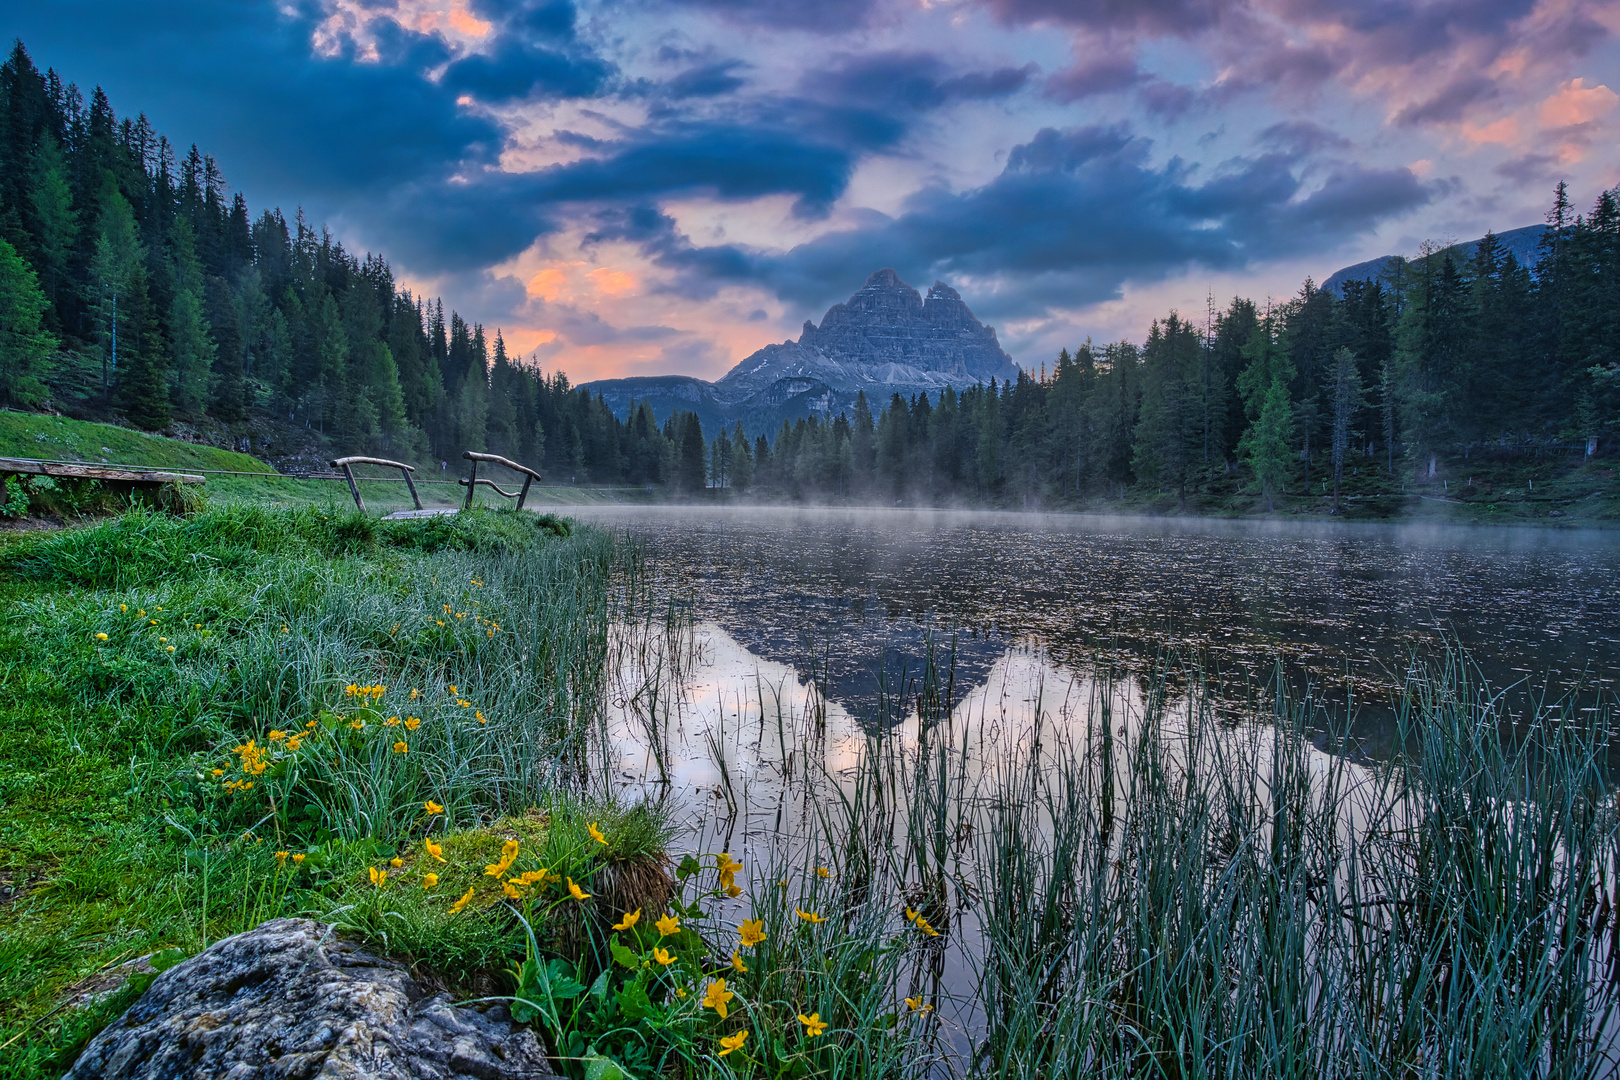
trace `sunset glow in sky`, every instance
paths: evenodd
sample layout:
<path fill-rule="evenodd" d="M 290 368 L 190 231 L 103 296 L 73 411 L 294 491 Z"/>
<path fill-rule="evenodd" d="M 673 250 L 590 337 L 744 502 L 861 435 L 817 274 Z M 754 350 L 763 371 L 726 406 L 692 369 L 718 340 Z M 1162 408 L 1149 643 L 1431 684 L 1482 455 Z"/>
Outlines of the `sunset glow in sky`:
<path fill-rule="evenodd" d="M 1151 319 L 1173 308 L 1202 317 L 1206 295 L 1284 296 L 1350 262 L 1540 222 L 1561 178 L 1581 210 L 1620 179 L 1620 0 L 684 0 L 658 3 L 579 0 L 213 0 L 12 2 L 4 3 L 6 32 L 83 89 L 103 84 L 120 115 L 145 110 L 160 133 L 212 153 L 255 212 L 276 205 L 328 223 L 352 250 L 383 252 L 406 284 L 503 333 L 513 349 L 577 380 L 620 375 L 679 373 L 715 378 L 760 345 L 791 338 L 883 265 L 923 290 L 938 277 L 955 286 L 1017 361 L 1031 368 L 1086 339 L 1142 338 Z"/>

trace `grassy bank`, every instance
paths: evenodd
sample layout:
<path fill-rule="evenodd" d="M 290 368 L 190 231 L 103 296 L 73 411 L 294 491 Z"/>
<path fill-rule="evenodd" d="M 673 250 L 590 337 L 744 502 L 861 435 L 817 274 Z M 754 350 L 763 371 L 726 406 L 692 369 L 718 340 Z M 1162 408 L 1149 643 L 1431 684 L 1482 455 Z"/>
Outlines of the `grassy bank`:
<path fill-rule="evenodd" d="M 906 1035 L 889 1027 L 862 1034 L 855 1054 L 796 1019 L 856 999 L 868 1016 L 886 1005 L 899 953 L 883 947 L 886 914 L 874 910 L 855 933 L 842 921 L 837 942 L 794 910 L 817 904 L 817 892 L 769 890 L 750 911 L 754 931 L 720 914 L 740 893 L 729 858 L 692 852 L 671 877 L 662 858 L 668 829 L 656 811 L 591 795 L 588 744 L 603 700 L 610 618 L 635 596 L 635 552 L 551 518 L 492 512 L 393 523 L 345 512 L 236 506 L 175 518 L 137 510 L 93 526 L 10 538 L 0 550 L 0 830 L 0 1074 L 27 1078 L 59 1075 L 93 1033 L 119 1014 L 161 968 L 265 919 L 296 913 L 329 920 L 466 996 L 518 994 L 515 1012 L 538 1025 L 573 1076 L 663 1072 L 721 1074 L 748 1061 L 836 1075 L 857 1060 L 876 1075 L 905 1059 Z M 129 978 L 121 963 L 145 956 L 146 968 Z"/>
<path fill-rule="evenodd" d="M 579 749 L 579 733 L 599 694 L 613 544 L 603 534 L 576 534 L 555 520 L 498 513 L 390 524 L 357 515 L 238 507 L 178 519 L 137 511 L 92 527 L 15 539 L 0 549 L 0 722 L 9 734 L 0 745 L 0 903 L 0 1043 L 27 1033 L 0 1058 L 11 1075 L 48 1075 L 64 1066 L 77 1041 L 124 1003 L 123 998 L 48 1015 L 108 964 L 168 947 L 188 953 L 271 915 L 342 907 L 376 864 L 385 867 L 430 820 L 441 832 L 484 826 L 543 804 Z M 437 958 L 499 948 L 495 924 L 468 923 Z M 559 804 L 546 833 L 564 837 L 574 811 Z M 350 686 L 387 686 L 378 694 L 345 693 Z M 299 852 L 299 863 L 276 859 L 275 851 Z M 430 818 L 423 810 L 429 799 L 445 808 Z"/>
<path fill-rule="evenodd" d="M 324 917 L 465 996 L 508 995 L 576 1080 L 663 1076 L 886 1077 L 1599 1077 L 1613 1066 L 1620 979 L 1620 811 L 1607 769 L 1609 703 L 1550 702 L 1533 717 L 1510 717 L 1464 663 L 1413 673 L 1401 696 L 1401 753 L 1376 763 L 1330 735 L 1345 719 L 1318 700 L 1219 701 L 1186 669 L 1100 682 L 1085 711 L 1057 725 L 1038 706 L 1028 731 L 956 711 L 953 666 L 942 652 L 882 715 L 916 715 L 908 726 L 870 725 L 858 754 L 832 756 L 814 711 L 777 730 L 781 780 L 802 795 L 803 815 L 753 819 L 719 851 L 682 851 L 658 808 L 614 802 L 596 774 L 610 696 L 664 709 L 689 628 L 675 607 L 655 605 L 634 549 L 551 518 L 492 512 L 399 522 L 328 510 L 225 506 L 179 518 L 137 510 L 95 525 L 0 540 L 0 1044 L 0 1073 L 53 1077 L 151 978 L 118 974 L 133 957 L 161 967 L 275 915 Z M 746 804 L 748 779 L 721 771 L 726 802 Z M 608 673 L 640 668 L 640 686 L 612 682 Z"/>

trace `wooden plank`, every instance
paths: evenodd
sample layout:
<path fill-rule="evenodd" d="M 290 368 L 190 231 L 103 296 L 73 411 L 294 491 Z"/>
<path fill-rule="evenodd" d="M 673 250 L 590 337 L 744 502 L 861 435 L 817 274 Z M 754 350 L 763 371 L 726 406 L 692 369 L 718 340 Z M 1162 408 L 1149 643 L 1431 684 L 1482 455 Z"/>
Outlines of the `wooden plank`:
<path fill-rule="evenodd" d="M 195 474 L 161 471 L 142 471 L 109 468 L 85 464 L 71 464 L 44 462 L 35 460 L 0 457 L 0 473 L 39 475 L 72 479 L 90 479 L 148 484 L 179 483 L 205 484 L 205 477 Z"/>

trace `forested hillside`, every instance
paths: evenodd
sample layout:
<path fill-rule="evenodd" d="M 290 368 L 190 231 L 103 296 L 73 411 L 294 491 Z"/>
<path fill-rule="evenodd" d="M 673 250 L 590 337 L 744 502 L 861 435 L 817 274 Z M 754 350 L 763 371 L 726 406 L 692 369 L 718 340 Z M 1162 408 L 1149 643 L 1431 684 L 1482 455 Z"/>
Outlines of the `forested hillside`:
<path fill-rule="evenodd" d="M 0 406 L 56 411 L 185 433 L 283 462 L 333 450 L 455 461 L 463 449 L 490 450 L 539 466 L 555 479 L 660 487 L 690 494 L 721 487 L 787 498 L 962 501 L 1025 505 L 1172 495 L 1179 507 L 1271 505 L 1284 495 L 1325 495 L 1345 484 L 1369 500 L 1416 482 L 1449 490 L 1488 466 L 1612 457 L 1620 423 L 1620 189 L 1605 192 L 1581 215 L 1560 183 L 1535 267 L 1524 266 L 1488 237 L 1465 262 L 1446 250 L 1394 262 L 1380 280 L 1346 284 L 1341 298 L 1310 284 L 1281 304 L 1235 299 L 1223 310 L 1156 320 L 1143 343 L 1086 344 L 1011 382 L 855 406 L 852 415 L 799 421 L 764 439 L 736 430 L 706 433 L 691 413 L 657 420 L 644 402 L 617 418 L 601 400 L 508 355 L 502 337 L 400 287 L 381 255 L 356 256 L 297 213 L 252 209 L 206 153 L 176 148 L 141 116 L 119 118 L 99 88 L 88 96 L 35 64 L 19 42 L 0 69 Z"/>
<path fill-rule="evenodd" d="M 398 287 L 382 256 L 357 256 L 296 214 L 290 222 L 279 208 L 253 214 L 242 192 L 230 192 L 216 162 L 194 146 L 182 153 L 141 116 L 119 118 L 100 88 L 86 101 L 77 87 L 37 68 L 20 42 L 0 68 L 0 405 L 25 409 L 48 406 L 83 417 L 117 416 L 150 431 L 176 425 L 275 458 L 302 445 L 396 455 L 415 460 L 486 449 L 564 469 L 605 457 L 597 443 L 620 439 L 619 424 L 566 383 L 513 363 L 500 337 Z"/>
<path fill-rule="evenodd" d="M 1022 504 L 1164 492 L 1184 506 L 1192 494 L 1223 498 L 1254 492 L 1271 506 L 1282 493 L 1332 494 L 1351 476 L 1359 493 L 1375 495 L 1429 482 L 1448 493 L 1499 467 L 1569 466 L 1593 457 L 1613 459 L 1620 434 L 1620 189 L 1602 192 L 1589 214 L 1577 215 L 1560 183 L 1533 272 L 1487 235 L 1464 263 L 1447 250 L 1394 261 L 1381 280 L 1348 282 L 1340 298 L 1307 282 L 1294 298 L 1264 306 L 1242 297 L 1194 322 L 1174 312 L 1151 325 L 1145 343 L 1087 344 L 1011 384 L 886 404 L 875 423 L 864 408 L 851 420 L 784 426 L 760 479 L 786 491 L 873 492 L 890 497 L 1014 497 Z"/>

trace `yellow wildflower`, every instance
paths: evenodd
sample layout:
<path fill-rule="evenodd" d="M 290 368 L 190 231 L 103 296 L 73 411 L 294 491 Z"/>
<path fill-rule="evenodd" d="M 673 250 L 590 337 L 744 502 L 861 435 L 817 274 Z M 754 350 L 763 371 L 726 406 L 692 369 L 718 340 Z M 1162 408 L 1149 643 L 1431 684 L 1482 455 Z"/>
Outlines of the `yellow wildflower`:
<path fill-rule="evenodd" d="M 171 653 L 175 651 L 175 646 L 170 645 L 166 647 L 166 651 Z"/>
<path fill-rule="evenodd" d="M 109 640 L 109 635 L 103 632 L 99 632 L 95 634 L 95 640 L 104 642 Z"/>
<path fill-rule="evenodd" d="M 158 625 L 157 620 L 153 619 L 149 620 L 149 624 L 154 626 Z"/>
<path fill-rule="evenodd" d="M 736 997 L 734 993 L 726 989 L 725 979 L 721 978 L 713 981 L 707 987 L 702 1003 L 703 1007 L 714 1009 L 722 1020 L 727 1017 L 727 1002 Z"/>
<path fill-rule="evenodd" d="M 688 996 L 687 991 L 683 988 L 677 987 L 675 991 L 677 998 L 683 999 Z"/>
<path fill-rule="evenodd" d="M 767 936 L 763 930 L 763 920 L 751 920 L 745 919 L 740 926 L 740 936 L 741 944 L 746 947 L 752 947 L 765 940 Z"/>
<path fill-rule="evenodd" d="M 290 854 L 287 850 L 274 852 L 274 857 L 279 866 L 284 866 Z"/>
<path fill-rule="evenodd" d="M 524 895 L 520 888 L 511 880 L 502 882 L 503 890 L 504 894 L 509 898 L 514 899 L 521 899 Z"/>
<path fill-rule="evenodd" d="M 454 903 L 450 909 L 450 914 L 456 914 L 463 910 L 473 897 L 474 893 L 474 888 L 470 886 L 467 891 Z"/>
<path fill-rule="evenodd" d="M 731 1036 L 720 1039 L 721 1049 L 718 1056 L 723 1057 L 743 1047 L 749 1032 L 745 1029 Z"/>
<path fill-rule="evenodd" d="M 436 860 L 442 863 L 447 861 L 443 858 L 441 846 L 430 838 L 425 837 L 424 840 L 426 850 L 429 855 Z"/>
<path fill-rule="evenodd" d="M 927 920 L 919 916 L 915 921 L 915 925 L 926 935 L 932 937 L 939 936 L 939 932 L 930 925 Z"/>
<path fill-rule="evenodd" d="M 738 950 L 734 949 L 731 955 L 731 965 L 733 969 L 739 973 L 747 973 L 748 969 L 746 965 L 740 957 Z"/>
<path fill-rule="evenodd" d="M 458 693 L 458 689 L 456 685 L 452 684 L 448 686 L 448 690 L 451 695 L 455 695 Z M 448 605 L 446 607 L 447 614 L 449 610 Z"/>
<path fill-rule="evenodd" d="M 168 640 L 167 637 L 160 637 L 159 639 L 160 643 L 167 643 Z"/>
<path fill-rule="evenodd" d="M 303 735 L 294 735 L 287 739 L 287 749 L 290 751 L 296 751 L 300 748 Z"/>
<path fill-rule="evenodd" d="M 656 947 L 653 951 L 653 957 L 656 962 L 664 966 L 668 966 L 674 963 L 674 957 L 667 951 L 660 947 Z"/>
<path fill-rule="evenodd" d="M 224 770 L 220 768 L 214 768 L 212 771 L 212 775 L 217 777 L 224 775 Z"/>
<path fill-rule="evenodd" d="M 351 729 L 358 730 L 362 730 L 366 726 L 364 721 L 361 719 L 354 719 L 350 724 Z"/>
<path fill-rule="evenodd" d="M 314 729 L 317 725 L 317 720 L 310 720 L 305 725 L 306 729 Z"/>
<path fill-rule="evenodd" d="M 399 726 L 401 723 L 401 719 L 398 715 L 387 717 L 384 721 L 385 726 Z"/>
<path fill-rule="evenodd" d="M 588 824 L 588 830 L 592 838 L 597 842 L 601 844 L 607 844 L 607 840 L 594 821 Z"/>
<path fill-rule="evenodd" d="M 424 802 L 424 806 L 425 812 L 431 815 L 442 813 L 444 809 L 443 806 L 429 799 Z"/>
<path fill-rule="evenodd" d="M 820 1019 L 818 1011 L 809 1015 L 799 1014 L 797 1018 L 804 1026 L 806 1036 L 811 1038 L 819 1036 L 824 1033 L 828 1025 Z"/>
<path fill-rule="evenodd" d="M 919 912 L 907 906 L 904 910 L 905 917 L 908 922 L 915 923 L 920 916 Z"/>
<path fill-rule="evenodd" d="M 823 879 L 827 879 L 831 877 L 831 872 L 829 868 L 825 867 L 817 867 L 816 872 L 819 877 Z"/>
<path fill-rule="evenodd" d="M 420 689 L 413 688 L 410 693 L 410 700 L 414 701 L 419 699 Z"/>
<path fill-rule="evenodd" d="M 121 612 L 127 612 L 128 609 L 127 604 L 122 604 L 121 602 L 120 607 Z"/>
<path fill-rule="evenodd" d="M 482 724 L 486 724 L 487 720 L 480 710 L 475 710 L 475 718 Z"/>
<path fill-rule="evenodd" d="M 435 887 L 438 883 L 439 879 L 436 873 L 429 872 L 423 876 L 423 885 L 424 889 L 430 889 Z"/>
<path fill-rule="evenodd" d="M 393 744 L 392 749 L 393 752 L 399 754 L 406 754 L 408 751 L 408 747 L 406 743 L 402 741 L 398 741 Z"/>
<path fill-rule="evenodd" d="M 740 886 L 733 884 L 728 886 L 723 890 L 728 897 L 733 898 L 740 896 L 743 890 Z"/>
<path fill-rule="evenodd" d="M 675 916 L 666 914 L 655 921 L 661 937 L 675 934 L 679 929 L 680 925 L 679 918 Z"/>
<path fill-rule="evenodd" d="M 804 911 L 796 908 L 796 913 L 800 919 L 808 923 L 814 924 L 818 924 L 826 921 L 824 917 L 816 913 Z"/>
<path fill-rule="evenodd" d="M 404 725 L 407 731 L 415 731 L 421 725 L 421 719 L 417 717 L 410 717 L 405 720 Z"/>
<path fill-rule="evenodd" d="M 138 616 L 144 617 L 147 614 L 145 609 L 138 609 Z"/>
<path fill-rule="evenodd" d="M 503 846 L 501 857 L 497 863 L 485 867 L 485 875 L 499 878 L 504 876 L 518 855 L 519 845 L 516 840 L 509 840 Z"/>
<path fill-rule="evenodd" d="M 567 878 L 567 886 L 570 894 L 576 901 L 583 901 L 590 898 L 593 894 L 585 893 L 571 878 Z"/>
<path fill-rule="evenodd" d="M 394 868 L 399 868 L 403 866 L 403 859 L 399 857 L 395 857 L 390 860 L 390 866 Z"/>
<path fill-rule="evenodd" d="M 633 928 L 639 920 L 641 913 L 641 909 L 639 908 L 632 912 L 627 912 L 619 923 L 614 924 L 612 929 L 618 931 L 624 931 Z"/>
<path fill-rule="evenodd" d="M 287 737 L 287 732 L 278 729 L 269 731 L 267 738 L 272 742 L 279 742 L 283 740 Z"/>
<path fill-rule="evenodd" d="M 379 871 L 376 867 L 370 867 L 369 872 L 371 883 L 376 887 L 380 888 L 385 885 L 388 875 L 386 870 Z"/>
<path fill-rule="evenodd" d="M 284 634 L 290 633 L 289 627 L 284 624 L 281 629 L 281 632 Z"/>
<path fill-rule="evenodd" d="M 302 863 L 307 857 L 305 853 L 295 853 L 290 857 L 295 865 Z"/>

